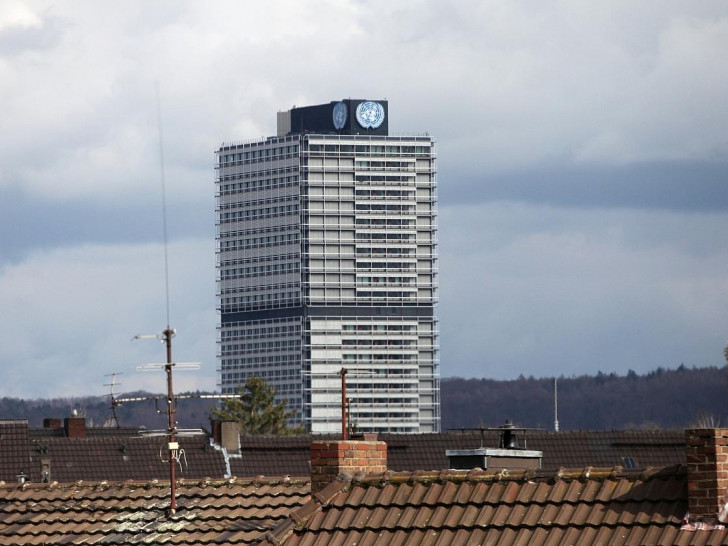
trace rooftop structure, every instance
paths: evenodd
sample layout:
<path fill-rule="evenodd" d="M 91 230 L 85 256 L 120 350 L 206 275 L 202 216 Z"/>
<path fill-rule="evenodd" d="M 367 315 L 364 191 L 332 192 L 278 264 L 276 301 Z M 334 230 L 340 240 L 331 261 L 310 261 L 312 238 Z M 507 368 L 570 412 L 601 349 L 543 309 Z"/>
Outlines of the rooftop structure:
<path fill-rule="evenodd" d="M 47 419 L 44 428 L 30 428 L 26 420 L 0 420 L 0 481 L 15 482 L 22 473 L 29 482 L 69 482 L 96 480 L 114 481 L 168 479 L 169 475 L 164 452 L 165 439 L 138 428 L 86 428 L 83 418 L 77 418 L 80 424 L 66 429 L 61 419 Z M 340 435 L 241 436 L 232 423 L 213 422 L 211 437 L 201 431 L 180 438 L 180 447 L 183 451 L 178 472 L 179 478 L 188 479 L 270 476 L 301 476 L 309 474 L 311 441 L 327 441 L 339 439 Z M 636 430 L 632 431 L 566 431 L 558 432 L 530 431 L 521 444 L 522 449 L 542 451 L 541 469 L 550 470 L 591 466 L 637 468 L 669 466 L 686 463 L 684 432 L 671 430 Z M 499 442 L 498 431 L 485 429 L 481 431 L 454 432 L 441 434 L 380 434 L 379 438 L 387 444 L 388 469 L 396 471 L 436 470 L 450 467 L 446 451 L 498 448 Z"/>

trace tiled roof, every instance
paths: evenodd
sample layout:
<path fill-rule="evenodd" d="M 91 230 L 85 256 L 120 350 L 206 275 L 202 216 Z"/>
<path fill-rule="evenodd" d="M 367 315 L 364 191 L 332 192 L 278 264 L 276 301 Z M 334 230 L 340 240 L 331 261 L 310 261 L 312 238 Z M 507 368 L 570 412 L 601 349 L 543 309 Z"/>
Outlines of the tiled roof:
<path fill-rule="evenodd" d="M 542 467 L 546 469 L 571 468 L 594 466 L 605 467 L 633 465 L 638 468 L 665 466 L 685 463 L 685 440 L 683 431 L 641 430 L 637 431 L 564 431 L 560 432 L 530 431 L 526 437 L 528 449 L 543 451 Z M 381 434 L 377 437 L 388 445 L 388 465 L 391 470 L 402 471 L 448 468 L 446 449 L 471 449 L 479 447 L 498 447 L 498 431 L 484 430 L 430 434 Z M 232 474 L 237 476 L 278 475 L 282 474 L 305 475 L 309 472 L 309 450 L 312 439 L 338 439 L 336 435 L 317 437 L 303 436 L 241 436 L 241 454 L 230 459 Z"/>
<path fill-rule="evenodd" d="M 27 421 L 23 420 L 0 420 L 0 481 L 16 481 L 19 474 L 22 472 L 28 476 L 29 466 L 28 446 L 29 442 Z"/>
<path fill-rule="evenodd" d="M 177 490 L 177 513 L 171 517 L 167 515 L 169 504 L 169 482 L 150 482 L 46 484 L 0 485 L 0 544 L 28 545 L 33 544 L 131 544 L 154 543 L 187 544 L 254 544 L 268 531 L 308 500 L 310 488 L 308 482 L 285 480 L 231 480 L 221 481 L 180 481 Z"/>
<path fill-rule="evenodd" d="M 99 436 L 111 436 L 115 437 L 128 436 L 139 436 L 141 432 L 147 431 L 144 427 L 132 427 L 128 426 L 120 427 L 107 426 L 101 427 L 95 427 L 89 426 L 85 428 L 86 435 L 94 437 Z M 29 429 L 31 440 L 38 440 L 49 437 L 57 437 L 62 438 L 67 436 L 63 427 L 53 428 L 36 428 L 32 427 Z"/>
<path fill-rule="evenodd" d="M 27 420 L 0 420 L 0 481 L 15 482 L 22 471 L 31 482 L 43 482 L 42 469 L 50 469 L 50 481 L 65 482 L 81 480 L 104 480 L 109 481 L 167 479 L 169 475 L 169 466 L 166 462 L 165 437 L 148 435 L 146 430 L 125 428 L 88 428 L 86 437 L 66 437 L 63 428 L 51 429 L 29 429 Z M 195 479 L 212 478 L 221 479 L 231 475 L 222 451 L 211 446 L 208 437 L 201 431 L 197 434 L 182 436 L 177 439 L 183 452 L 177 472 L 180 478 Z M 275 475 L 291 474 L 287 472 L 279 472 Z"/>
<path fill-rule="evenodd" d="M 169 466 L 167 462 L 166 437 L 91 436 L 83 438 L 62 438 L 48 437 L 35 440 L 30 450 L 30 479 L 35 482 L 42 481 L 40 471 L 43 458 L 50 462 L 51 481 L 64 482 L 82 480 L 104 480 L 108 481 L 169 479 Z M 188 436 L 177 439 L 182 450 L 181 465 L 177 470 L 179 477 L 189 479 L 216 478 L 221 479 L 228 474 L 223 454 L 210 446 L 208 437 L 203 434 Z"/>
<path fill-rule="evenodd" d="M 589 469 L 551 473 L 531 470 L 514 472 L 460 471 L 391 473 L 335 482 L 316 494 L 314 498 L 277 525 L 264 543 L 289 546 L 340 545 L 405 545 L 542 544 L 677 544 L 728 544 L 726 530 L 694 531 L 680 530 L 687 510 L 687 478 L 685 468 L 678 466 L 660 470 L 632 471 L 620 469 Z"/>

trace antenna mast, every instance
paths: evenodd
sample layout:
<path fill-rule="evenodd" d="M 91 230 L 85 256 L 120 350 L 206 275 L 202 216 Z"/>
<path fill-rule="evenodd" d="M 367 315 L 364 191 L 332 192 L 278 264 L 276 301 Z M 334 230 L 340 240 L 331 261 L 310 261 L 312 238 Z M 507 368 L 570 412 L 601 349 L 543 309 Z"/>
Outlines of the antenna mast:
<path fill-rule="evenodd" d="M 559 431 L 558 410 L 558 398 L 557 383 L 557 379 L 558 378 L 554 377 L 553 387 L 554 391 L 554 429 L 557 433 Z"/>
<path fill-rule="evenodd" d="M 172 367 L 173 367 L 171 341 L 176 331 L 168 327 L 163 332 L 164 340 L 166 347 L 167 361 L 164 368 L 167 376 L 168 434 L 169 463 L 170 483 L 170 515 L 175 515 L 177 506 L 176 499 L 176 469 L 177 453 L 179 446 L 176 440 L 175 409 L 175 403 L 173 394 Z"/>

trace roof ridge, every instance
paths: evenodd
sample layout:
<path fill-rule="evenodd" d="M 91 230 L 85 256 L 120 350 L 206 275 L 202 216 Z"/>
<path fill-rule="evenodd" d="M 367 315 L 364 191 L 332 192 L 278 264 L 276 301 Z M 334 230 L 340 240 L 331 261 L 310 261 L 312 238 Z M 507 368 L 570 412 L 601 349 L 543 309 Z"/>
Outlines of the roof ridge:
<path fill-rule="evenodd" d="M 389 471 L 382 473 L 356 474 L 351 477 L 352 485 L 371 486 L 382 486 L 388 484 L 420 483 L 425 484 L 434 482 L 441 483 L 462 483 L 466 482 L 475 483 L 542 481 L 605 481 L 609 479 L 622 479 L 647 481 L 651 479 L 685 475 L 687 471 L 685 465 L 675 465 L 667 467 L 650 467 L 639 469 L 626 469 L 620 466 L 608 467 L 561 468 L 554 470 L 531 469 L 465 470 L 455 470 L 399 472 Z"/>
<path fill-rule="evenodd" d="M 0 488 L 8 490 L 26 490 L 30 489 L 39 490 L 46 489 L 50 490 L 70 488 L 85 488 L 90 489 L 124 487 L 149 488 L 154 487 L 169 487 L 169 481 L 156 479 L 146 480 L 129 479 L 113 481 L 105 480 L 81 480 L 65 482 L 52 481 L 48 483 L 27 481 L 23 483 L 7 482 L 0 480 Z M 177 479 L 177 485 L 182 488 L 200 486 L 220 487 L 231 486 L 266 485 L 270 486 L 304 484 L 310 483 L 310 477 L 299 477 L 283 476 L 277 477 L 255 476 L 257 477 L 243 478 L 234 477 L 228 478 L 214 478 L 193 479 L 181 478 Z"/>
<path fill-rule="evenodd" d="M 353 475 L 347 473 L 339 476 L 332 482 L 316 493 L 312 493 L 310 500 L 298 508 L 292 511 L 280 522 L 272 529 L 265 534 L 264 539 L 259 543 L 262 545 L 279 546 L 285 543 L 287 539 L 296 529 L 300 529 L 308 523 L 310 519 L 324 507 L 328 505 L 338 494 L 348 489 L 352 483 Z"/>

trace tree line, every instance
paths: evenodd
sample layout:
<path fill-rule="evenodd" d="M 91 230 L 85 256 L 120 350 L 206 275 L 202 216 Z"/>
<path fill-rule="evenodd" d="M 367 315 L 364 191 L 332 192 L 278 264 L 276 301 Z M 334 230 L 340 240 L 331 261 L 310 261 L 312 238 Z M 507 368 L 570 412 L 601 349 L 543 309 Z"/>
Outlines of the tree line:
<path fill-rule="evenodd" d="M 558 419 L 561 430 L 592 430 L 650 428 L 677 429 L 693 426 L 728 426 L 728 373 L 725 367 L 690 368 L 681 366 L 676 369 L 658 369 L 642 375 L 632 371 L 622 376 L 613 373 L 557 378 L 558 392 Z M 444 378 L 441 383 L 442 430 L 499 426 L 509 419 L 519 426 L 552 430 L 554 426 L 554 378 L 521 377 L 514 380 Z M 41 427 L 44 419 L 69 417 L 73 411 L 86 416 L 89 426 L 144 426 L 150 429 L 166 429 L 167 417 L 161 411 L 167 404 L 150 401 L 127 403 L 112 410 L 109 396 L 25 400 L 16 398 L 0 398 L 0 419 L 27 419 L 32 427 Z M 209 428 L 210 415 L 214 412 L 220 415 L 248 407 L 249 396 L 240 400 L 241 404 L 223 405 L 208 399 L 186 398 L 178 401 L 176 416 L 181 428 Z M 270 392 L 265 390 L 254 394 L 270 405 Z M 126 396 L 143 396 L 149 393 L 126 393 Z M 285 407 L 272 410 L 285 413 Z"/>
<path fill-rule="evenodd" d="M 521 377 L 510 381 L 452 378 L 442 380 L 442 430 L 488 426 L 498 426 L 508 419 L 521 426 L 553 430 L 556 414 L 560 430 L 595 430 L 649 428 L 677 429 L 706 424 L 728 426 L 728 372 L 725 367 L 688 368 L 682 365 L 676 369 L 659 368 L 642 376 L 631 370 L 625 375 L 599 373 L 595 376 L 557 377 L 558 406 L 555 413 L 554 378 Z"/>

